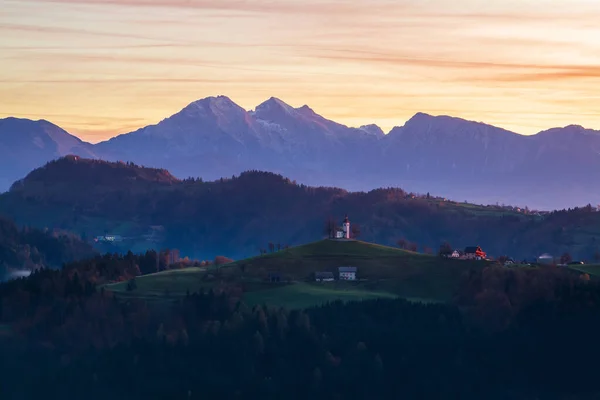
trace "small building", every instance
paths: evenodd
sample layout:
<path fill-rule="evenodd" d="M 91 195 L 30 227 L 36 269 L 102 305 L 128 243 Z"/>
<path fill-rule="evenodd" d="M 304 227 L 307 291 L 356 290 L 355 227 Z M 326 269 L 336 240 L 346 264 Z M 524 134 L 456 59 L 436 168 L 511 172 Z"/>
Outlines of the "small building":
<path fill-rule="evenodd" d="M 486 258 L 486 253 L 482 250 L 480 246 L 472 246 L 470 247 L 466 247 L 464 252 L 465 254 L 465 258 L 468 259 L 481 260 Z"/>
<path fill-rule="evenodd" d="M 282 278 L 281 273 L 277 272 L 270 272 L 268 276 L 269 281 L 272 283 L 278 283 L 282 281 Z"/>
<path fill-rule="evenodd" d="M 537 258 L 537 262 L 540 264 L 549 265 L 555 264 L 555 261 L 553 256 L 547 253 L 544 253 Z"/>
<path fill-rule="evenodd" d="M 356 277 L 357 267 L 346 266 L 342 266 L 338 268 L 339 274 L 339 279 L 342 280 L 356 280 Z"/>
<path fill-rule="evenodd" d="M 315 281 L 319 282 L 323 282 L 334 281 L 334 274 L 331 272 L 315 272 Z"/>
<path fill-rule="evenodd" d="M 451 253 L 450 258 L 460 258 L 460 252 L 457 250 L 455 250 Z"/>

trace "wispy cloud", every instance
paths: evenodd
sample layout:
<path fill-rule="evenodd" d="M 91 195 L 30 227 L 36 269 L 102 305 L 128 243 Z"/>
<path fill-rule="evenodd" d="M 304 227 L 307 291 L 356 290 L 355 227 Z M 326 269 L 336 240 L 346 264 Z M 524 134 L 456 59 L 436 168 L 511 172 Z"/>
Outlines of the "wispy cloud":
<path fill-rule="evenodd" d="M 326 13 L 356 14 L 369 8 L 364 3 L 343 1 L 294 1 L 284 0 L 280 1 L 262 0 L 249 1 L 245 0 L 22 0 L 29 3 L 48 4 L 66 4 L 81 5 L 153 8 L 184 9 L 226 11 L 238 11 L 260 13 L 316 14 L 320 15 Z M 386 7 L 396 9 L 401 8 L 390 3 Z"/>
<path fill-rule="evenodd" d="M 349 124 L 378 122 L 387 127 L 400 124 L 417 111 L 461 116 L 496 123 L 526 134 L 554 125 L 576 123 L 600 128 L 600 118 L 596 109 L 600 84 L 600 3 L 589 0 L 458 0 L 451 2 L 444 0 L 103 0 L 3 0 L 0 16 L 0 108 L 4 113 L 54 118 L 68 129 L 88 136 L 114 134 L 160 120 L 193 100 L 209 95 L 226 94 L 250 109 L 267 96 L 276 95 L 292 103 L 307 104 L 323 114 Z"/>

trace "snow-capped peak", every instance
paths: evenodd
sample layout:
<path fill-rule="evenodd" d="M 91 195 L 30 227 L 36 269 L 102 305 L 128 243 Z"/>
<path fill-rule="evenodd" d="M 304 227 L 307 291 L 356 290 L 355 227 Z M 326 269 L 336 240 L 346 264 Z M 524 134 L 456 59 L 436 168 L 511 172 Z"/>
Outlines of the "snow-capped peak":
<path fill-rule="evenodd" d="M 292 116 L 297 114 L 297 110 L 288 104 L 281 100 L 274 97 L 269 98 L 269 99 L 257 106 L 253 114 L 259 115 L 265 113 L 270 113 L 279 110 L 283 111 L 287 114 Z"/>
<path fill-rule="evenodd" d="M 361 130 L 371 135 L 378 137 L 383 137 L 385 134 L 381 128 L 378 125 L 374 124 L 367 124 L 369 125 L 364 125 L 358 128 Z"/>

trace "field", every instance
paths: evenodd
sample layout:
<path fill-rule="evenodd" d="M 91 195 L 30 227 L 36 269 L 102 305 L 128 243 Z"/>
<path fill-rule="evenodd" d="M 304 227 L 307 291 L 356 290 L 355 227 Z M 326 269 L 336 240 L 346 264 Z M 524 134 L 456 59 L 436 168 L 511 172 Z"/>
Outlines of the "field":
<path fill-rule="evenodd" d="M 583 265 L 570 265 L 569 268 L 576 271 L 583 273 L 586 273 L 594 277 L 600 277 L 600 264 L 585 264 Z"/>
<path fill-rule="evenodd" d="M 207 268 L 190 267 L 185 269 L 165 271 L 157 273 L 141 276 L 136 278 L 136 289 L 133 291 L 127 291 L 127 282 L 123 282 L 106 285 L 105 288 L 115 293 L 129 297 L 143 298 L 149 300 L 155 299 L 160 300 L 175 298 L 185 296 L 187 292 L 196 292 L 201 288 L 208 288 L 212 287 L 211 283 L 203 280 Z"/>
<path fill-rule="evenodd" d="M 108 290 L 118 293 L 122 296 L 159 300 L 170 299 L 203 289 L 225 285 L 238 285 L 244 290 L 243 300 L 249 304 L 265 304 L 290 308 L 302 308 L 337 300 L 358 300 L 382 297 L 400 297 L 425 301 L 450 301 L 463 273 L 471 268 L 481 268 L 486 262 L 442 259 L 436 256 L 419 254 L 390 247 L 357 241 L 324 240 L 265 255 L 238 261 L 218 267 L 176 270 L 143 276 L 136 279 L 137 289 L 128 292 L 126 282 L 105 286 Z M 312 273 L 329 271 L 337 275 L 338 266 L 353 266 L 358 268 L 357 282 L 337 282 L 317 283 L 312 281 Z M 279 273 L 283 283 L 269 283 L 268 278 L 270 273 Z"/>

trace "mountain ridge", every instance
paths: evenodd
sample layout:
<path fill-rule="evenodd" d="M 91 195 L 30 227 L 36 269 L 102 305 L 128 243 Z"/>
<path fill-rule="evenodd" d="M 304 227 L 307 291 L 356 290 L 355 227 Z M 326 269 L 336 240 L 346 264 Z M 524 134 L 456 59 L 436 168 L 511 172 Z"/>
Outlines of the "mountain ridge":
<path fill-rule="evenodd" d="M 319 115 L 307 105 L 294 107 L 275 97 L 271 97 L 251 110 L 246 110 L 226 96 L 219 95 L 193 101 L 178 112 L 153 125 L 119 135 L 94 145 L 80 141 L 78 146 L 73 145 L 74 136 L 58 142 L 67 144 L 41 157 L 35 155 L 33 139 L 28 139 L 29 132 L 43 129 L 44 122 L 30 122 L 30 126 L 16 129 L 28 144 L 5 144 L 5 153 L 23 154 L 20 168 L 5 167 L 4 183 L 0 182 L 0 191 L 34 168 L 52 159 L 69 154 L 114 161 L 127 161 L 169 170 L 179 178 L 199 176 L 211 180 L 234 175 L 246 170 L 268 170 L 312 186 L 341 186 L 349 190 L 369 190 L 377 187 L 398 186 L 417 192 L 432 192 L 456 199 L 466 199 L 478 203 L 509 203 L 538 208 L 557 209 L 590 203 L 600 204 L 600 189 L 590 183 L 600 178 L 600 132 L 575 125 L 545 130 L 533 135 L 524 135 L 491 125 L 446 115 L 434 115 L 418 112 L 403 125 L 394 127 L 386 134 L 375 124 L 351 128 Z M 543 181 L 547 188 L 538 193 L 529 189 Z M 67 132 L 55 126 L 54 135 L 63 138 Z M 0 153 L 4 133 L 0 119 Z M 46 134 L 46 140 L 54 143 L 51 134 Z"/>

